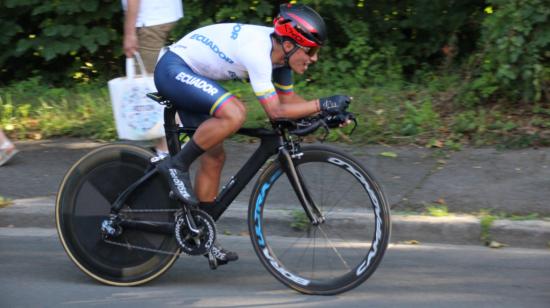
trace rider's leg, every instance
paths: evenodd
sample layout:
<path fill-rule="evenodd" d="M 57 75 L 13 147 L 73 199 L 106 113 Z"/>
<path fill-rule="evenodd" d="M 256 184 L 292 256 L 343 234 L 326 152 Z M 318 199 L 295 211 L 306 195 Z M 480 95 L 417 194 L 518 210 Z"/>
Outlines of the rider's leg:
<path fill-rule="evenodd" d="M 207 151 L 222 143 L 224 139 L 228 137 L 239 129 L 244 122 L 246 115 L 244 105 L 236 99 L 232 99 L 219 108 L 212 118 L 205 121 L 200 125 L 190 141 L 186 143 L 182 150 L 173 157 L 165 160 L 158 165 L 159 170 L 164 176 L 168 178 L 170 187 L 181 201 L 194 205 L 199 203 L 191 188 L 188 170 L 192 162 L 206 151 Z"/>
<path fill-rule="evenodd" d="M 224 159 L 224 153 L 222 145 L 224 139 L 228 137 L 239 129 L 244 122 L 246 115 L 246 111 L 242 103 L 235 99 L 216 112 L 213 117 L 207 120 L 200 125 L 193 137 L 180 152 L 173 157 L 162 162 L 159 166 L 161 173 L 164 166 L 171 166 L 175 163 L 186 165 L 187 171 L 189 166 L 198 156 L 198 150 L 192 150 L 196 147 L 206 150 L 206 154 L 201 159 L 202 163 L 197 176 L 197 180 L 196 191 L 200 201 L 204 201 L 208 200 L 213 201 L 217 193 Z M 210 253 L 216 258 L 219 265 L 238 260 L 238 254 L 222 248 L 217 241 L 212 247 Z M 176 181 L 168 181 L 173 191 L 179 188 L 177 185 L 178 181 L 186 186 L 185 191 L 192 191 L 190 184 L 188 171 L 184 173 L 179 173 L 179 171 L 175 171 L 177 176 Z M 201 175 L 201 168 L 203 172 Z"/>
<path fill-rule="evenodd" d="M 203 154 L 200 159 L 200 163 L 195 178 L 195 190 L 197 197 L 202 204 L 213 202 L 217 194 L 219 189 L 221 173 L 225 159 L 225 154 L 222 143 L 219 145 L 215 146 Z"/>
<path fill-rule="evenodd" d="M 225 160 L 225 153 L 223 143 L 214 146 L 201 156 L 201 163 L 197 171 L 195 179 L 195 192 L 202 205 L 211 204 L 217 195 L 219 188 L 221 174 Z M 245 115 L 246 111 L 245 105 L 237 101 L 236 101 L 235 106 L 239 108 L 239 113 Z M 244 121 L 244 118 L 240 120 Z"/>
<path fill-rule="evenodd" d="M 213 118 L 208 119 L 200 125 L 193 137 L 196 143 L 209 150 L 201 157 L 201 165 L 198 171 L 195 190 L 200 200 L 209 202 L 213 201 L 217 193 L 220 181 L 221 171 L 225 159 L 225 155 L 222 144 L 224 140 L 238 130 L 244 123 L 246 116 L 246 110 L 243 103 L 235 99 L 229 102 L 215 113 Z M 219 266 L 238 259 L 238 253 L 224 249 L 216 240 L 210 252 L 217 260 Z"/>

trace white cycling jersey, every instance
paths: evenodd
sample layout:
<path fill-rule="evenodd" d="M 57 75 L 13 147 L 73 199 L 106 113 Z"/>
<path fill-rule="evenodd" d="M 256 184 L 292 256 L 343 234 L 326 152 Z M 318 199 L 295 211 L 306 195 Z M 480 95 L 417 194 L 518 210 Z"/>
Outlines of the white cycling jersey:
<path fill-rule="evenodd" d="M 216 80 L 240 79 L 249 78 L 252 87 L 256 95 L 261 101 L 276 94 L 272 80 L 272 72 L 274 68 L 271 61 L 272 41 L 270 35 L 274 30 L 270 27 L 254 25 L 233 23 L 211 25 L 195 30 L 170 46 L 170 50 L 182 58 L 195 73 Z"/>

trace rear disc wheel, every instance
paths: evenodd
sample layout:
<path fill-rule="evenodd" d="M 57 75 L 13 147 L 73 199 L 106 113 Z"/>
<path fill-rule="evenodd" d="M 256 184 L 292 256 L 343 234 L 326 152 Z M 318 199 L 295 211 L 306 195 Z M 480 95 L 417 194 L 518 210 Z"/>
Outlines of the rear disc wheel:
<path fill-rule="evenodd" d="M 143 284 L 161 275 L 175 262 L 179 254 L 179 248 L 173 235 L 147 232 L 124 228 L 121 235 L 108 239 L 114 242 L 128 245 L 125 247 L 104 241 L 100 228 L 103 221 L 109 218 L 111 206 L 121 192 L 144 175 L 150 164 L 149 160 L 153 155 L 148 151 L 136 146 L 120 144 L 106 146 L 92 151 L 77 162 L 65 176 L 58 193 L 55 212 L 57 231 L 62 244 L 70 259 L 87 275 L 105 284 L 121 286 L 127 286 Z M 153 175 L 147 182 L 141 185 L 127 200 L 120 213 L 121 217 L 129 219 L 140 219 L 167 222 L 174 222 L 174 211 L 180 207 L 168 197 L 169 188 L 159 175 Z M 134 247 L 146 247 L 148 251 Z"/>

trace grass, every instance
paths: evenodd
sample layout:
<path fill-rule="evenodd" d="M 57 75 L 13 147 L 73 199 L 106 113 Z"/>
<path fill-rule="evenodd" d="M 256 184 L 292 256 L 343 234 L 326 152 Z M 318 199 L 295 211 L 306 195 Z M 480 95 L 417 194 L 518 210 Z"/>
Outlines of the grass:
<path fill-rule="evenodd" d="M 43 89 L 42 94 L 36 97 L 14 91 L 1 91 L 6 94 L 0 95 L 0 127 L 12 137 L 19 139 L 38 139 L 61 136 L 87 137 L 102 140 L 112 140 L 116 138 L 112 112 L 106 88 L 98 87 L 84 87 L 69 90 L 59 89 Z"/>
<path fill-rule="evenodd" d="M 0 195 L 0 208 L 1 208 L 11 205 L 13 203 L 11 199 L 4 197 Z"/>
<path fill-rule="evenodd" d="M 495 215 L 491 215 L 490 213 L 486 212 L 482 212 L 480 219 L 481 233 L 480 238 L 483 242 L 487 243 L 491 241 L 490 230 L 491 227 L 493 223 L 497 218 Z"/>
<path fill-rule="evenodd" d="M 448 212 L 448 208 L 446 205 L 440 204 L 429 204 L 425 206 L 425 210 L 427 215 L 437 217 L 443 217 L 450 216 L 450 213 Z"/>
<path fill-rule="evenodd" d="M 545 217 L 541 217 L 538 213 L 533 213 L 525 215 L 519 215 L 515 214 L 503 213 L 494 214 L 487 210 L 482 210 L 476 215 L 479 216 L 481 228 L 481 235 L 480 237 L 483 242 L 488 243 L 491 241 L 490 229 L 492 225 L 495 220 L 505 219 L 515 221 L 525 221 L 532 220 L 545 219 Z"/>
<path fill-rule="evenodd" d="M 292 221 L 290 225 L 291 227 L 292 228 L 298 231 L 304 231 L 308 229 L 311 225 L 311 223 L 306 214 L 303 210 L 293 210 L 291 213 L 292 217 Z"/>
<path fill-rule="evenodd" d="M 383 144 L 414 144 L 444 150 L 459 150 L 464 144 L 479 145 L 493 145 L 503 148 L 516 148 L 545 145 L 550 145 L 550 103 L 523 107 L 498 105 L 465 109 L 455 100 L 457 96 L 453 91 L 453 79 L 443 80 L 434 80 L 425 85 L 396 82 L 365 88 L 335 89 L 299 82 L 296 86 L 297 92 L 310 99 L 343 92 L 355 98 L 349 108 L 357 115 L 359 124 L 351 138 L 346 135 L 350 128 L 331 130 L 328 141 L 352 142 L 356 144 L 378 143 Z M 0 126 L 14 139 L 37 139 L 61 136 L 85 137 L 109 141 L 116 139 L 112 110 L 106 85 L 102 83 L 82 85 L 70 89 L 50 88 L 42 80 L 35 78 L 0 89 Z M 248 111 L 246 126 L 264 126 L 269 125 L 262 107 L 257 101 L 248 84 L 232 81 L 223 84 L 246 104 Z"/>

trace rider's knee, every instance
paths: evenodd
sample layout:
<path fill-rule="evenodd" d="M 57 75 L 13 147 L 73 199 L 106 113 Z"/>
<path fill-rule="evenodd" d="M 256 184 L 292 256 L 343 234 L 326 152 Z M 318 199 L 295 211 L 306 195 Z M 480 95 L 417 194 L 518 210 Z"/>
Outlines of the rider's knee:
<path fill-rule="evenodd" d="M 237 106 L 239 110 L 238 117 L 239 127 L 243 125 L 246 119 L 247 110 L 245 105 L 242 102 L 238 101 L 237 102 Z"/>

